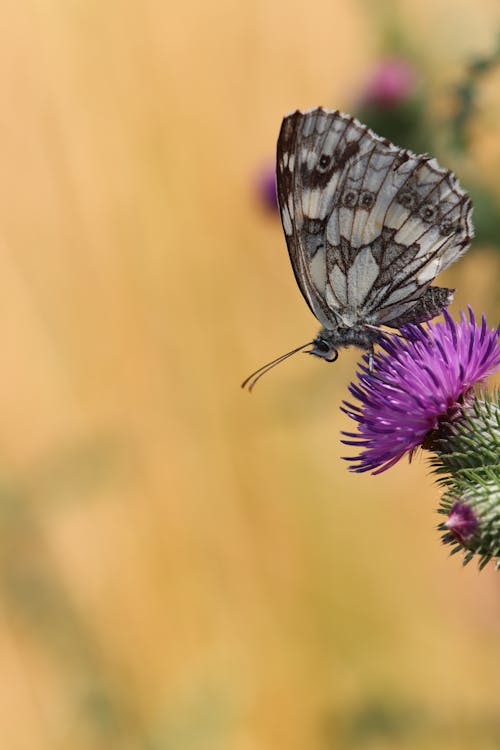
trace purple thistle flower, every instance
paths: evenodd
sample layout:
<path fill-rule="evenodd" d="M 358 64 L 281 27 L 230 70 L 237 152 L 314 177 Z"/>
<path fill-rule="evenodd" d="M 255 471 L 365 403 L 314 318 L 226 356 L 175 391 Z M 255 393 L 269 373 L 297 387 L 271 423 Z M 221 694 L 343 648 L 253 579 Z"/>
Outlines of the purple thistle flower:
<path fill-rule="evenodd" d="M 406 59 L 394 57 L 378 61 L 364 87 L 361 97 L 361 105 L 366 106 L 370 105 L 385 108 L 395 107 L 408 99 L 413 93 L 417 83 L 417 72 Z"/>
<path fill-rule="evenodd" d="M 272 213 L 278 213 L 278 205 L 276 183 L 276 168 L 275 163 L 269 163 L 263 166 L 257 174 L 255 180 L 255 188 L 258 199 L 262 206 L 268 211 Z"/>
<path fill-rule="evenodd" d="M 443 525 L 450 533 L 442 540 L 446 542 L 450 541 L 450 538 L 459 541 L 464 547 L 473 538 L 478 526 L 478 519 L 472 507 L 465 502 L 456 501 L 450 511 L 448 518 Z"/>
<path fill-rule="evenodd" d="M 358 406 L 347 402 L 342 410 L 358 423 L 358 433 L 343 433 L 349 440 L 342 440 L 344 444 L 364 449 L 357 457 L 344 457 L 352 463 L 350 471 L 380 473 L 391 467 L 406 453 L 411 453 L 419 446 L 432 448 L 433 442 L 451 422 L 461 415 L 463 407 L 472 400 L 472 388 L 500 367 L 500 326 L 496 329 L 489 329 L 483 314 L 481 325 L 477 325 L 472 311 L 469 307 L 469 322 L 462 311 L 460 323 L 454 322 L 448 312 L 444 311 L 445 322 L 427 323 L 427 328 L 417 325 L 408 325 L 401 329 L 402 335 L 384 335 L 380 341 L 380 350 L 374 355 L 372 372 L 366 365 L 361 365 L 358 374 L 359 383 L 349 385 L 350 393 L 362 403 Z M 368 364 L 368 354 L 363 359 Z"/>

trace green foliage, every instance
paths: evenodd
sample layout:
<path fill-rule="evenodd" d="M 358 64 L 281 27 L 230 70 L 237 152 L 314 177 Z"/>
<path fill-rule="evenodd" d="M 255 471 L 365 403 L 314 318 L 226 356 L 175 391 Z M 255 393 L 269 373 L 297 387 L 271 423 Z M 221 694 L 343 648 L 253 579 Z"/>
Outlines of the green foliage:
<path fill-rule="evenodd" d="M 496 47 L 490 55 L 478 57 L 472 60 L 466 68 L 464 78 L 455 86 L 454 93 L 456 106 L 455 113 L 450 122 L 450 134 L 453 147 L 458 151 L 465 151 L 469 144 L 469 138 L 468 129 L 471 121 L 476 111 L 476 103 L 478 92 L 478 88 L 484 75 L 500 63 L 500 36 Z"/>

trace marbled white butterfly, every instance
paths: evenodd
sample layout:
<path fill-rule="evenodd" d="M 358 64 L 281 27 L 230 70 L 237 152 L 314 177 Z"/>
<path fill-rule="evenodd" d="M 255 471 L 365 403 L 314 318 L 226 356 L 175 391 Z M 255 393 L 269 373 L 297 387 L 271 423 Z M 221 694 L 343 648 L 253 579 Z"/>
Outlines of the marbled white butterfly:
<path fill-rule="evenodd" d="M 424 322 L 439 314 L 452 300 L 454 290 L 429 285 L 437 275 L 466 252 L 473 236 L 471 200 L 451 172 L 441 167 L 434 158 L 399 148 L 348 114 L 321 108 L 304 111 L 295 111 L 284 117 L 277 145 L 277 188 L 282 224 L 295 277 L 306 302 L 322 326 L 315 339 L 257 370 L 242 384 L 251 388 L 267 370 L 298 351 L 312 345 L 310 353 L 329 361 L 338 359 L 338 347 L 353 345 L 372 351 L 382 325 L 397 329 L 404 324 Z"/>

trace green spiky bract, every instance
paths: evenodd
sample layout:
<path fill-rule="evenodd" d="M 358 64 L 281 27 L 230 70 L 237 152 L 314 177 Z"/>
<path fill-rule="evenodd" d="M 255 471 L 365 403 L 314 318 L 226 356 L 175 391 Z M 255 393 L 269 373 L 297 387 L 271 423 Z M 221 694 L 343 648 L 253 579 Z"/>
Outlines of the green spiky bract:
<path fill-rule="evenodd" d="M 466 541 L 461 541 L 446 527 L 446 520 L 437 527 L 443 533 L 442 542 L 452 546 L 450 554 L 454 554 L 460 551 L 464 552 L 463 565 L 469 563 L 474 557 L 478 558 L 478 565 L 481 570 L 491 559 L 496 559 L 496 567 L 500 570 L 500 476 L 488 468 L 484 470 L 472 470 L 467 483 L 462 482 L 460 486 L 449 488 L 440 500 L 440 505 L 438 512 L 449 517 L 452 509 L 457 501 L 472 509 L 478 520 L 478 526 L 473 536 Z"/>
<path fill-rule="evenodd" d="M 443 533 L 442 542 L 452 546 L 451 553 L 464 552 L 464 565 L 476 557 L 480 570 L 491 560 L 496 558 L 496 566 L 500 570 L 500 394 L 498 389 L 491 394 L 482 393 L 450 427 L 447 436 L 440 439 L 434 447 L 436 452 L 430 463 L 439 483 L 446 488 L 437 511 L 448 518 L 456 503 L 464 504 L 472 510 L 477 519 L 477 527 L 473 535 L 465 540 L 457 537 L 444 521 L 438 527 Z"/>
<path fill-rule="evenodd" d="M 500 391 L 494 390 L 491 394 L 484 392 L 474 399 L 472 405 L 463 411 L 462 415 L 449 427 L 446 436 L 436 441 L 433 447 L 437 454 L 431 459 L 431 465 L 434 472 L 439 477 L 438 481 L 443 484 L 454 484 L 462 473 L 468 469 L 490 466 L 500 469 Z"/>

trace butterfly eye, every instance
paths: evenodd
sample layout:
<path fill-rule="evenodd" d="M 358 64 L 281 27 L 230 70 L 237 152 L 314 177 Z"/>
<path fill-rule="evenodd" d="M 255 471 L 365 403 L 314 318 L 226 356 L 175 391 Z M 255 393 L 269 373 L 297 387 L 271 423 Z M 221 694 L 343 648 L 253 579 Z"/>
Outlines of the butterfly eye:
<path fill-rule="evenodd" d="M 428 222 L 432 221 L 436 215 L 436 207 L 428 203 L 423 206 L 420 210 L 420 215 L 422 219 Z"/>
<path fill-rule="evenodd" d="M 342 196 L 342 204 L 347 207 L 353 207 L 357 203 L 358 197 L 358 192 L 354 190 L 346 190 Z"/>
<path fill-rule="evenodd" d="M 359 205 L 364 208 L 369 209 L 374 205 L 375 201 L 375 197 L 373 193 L 369 191 L 363 191 L 360 196 Z"/>
<path fill-rule="evenodd" d="M 325 353 L 329 353 L 330 351 L 330 347 L 328 343 L 327 343 L 323 340 L 319 338 L 317 338 L 314 343 L 315 344 L 315 348 L 320 352 Z"/>
<path fill-rule="evenodd" d="M 334 362 L 338 357 L 338 350 L 319 335 L 313 342 L 313 348 L 308 352 L 311 354 L 319 357 L 329 362 Z"/>
<path fill-rule="evenodd" d="M 325 172 L 328 167 L 329 167 L 331 160 L 332 157 L 326 154 L 322 154 L 318 161 L 317 168 L 319 172 Z"/>

